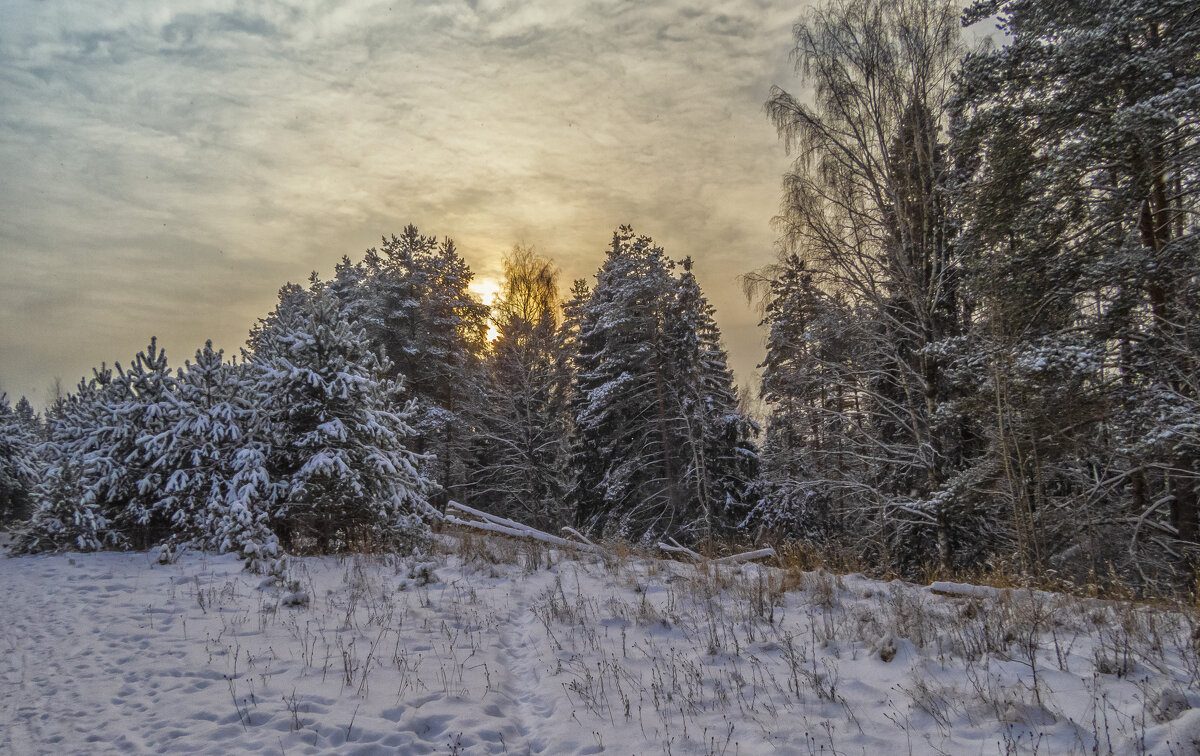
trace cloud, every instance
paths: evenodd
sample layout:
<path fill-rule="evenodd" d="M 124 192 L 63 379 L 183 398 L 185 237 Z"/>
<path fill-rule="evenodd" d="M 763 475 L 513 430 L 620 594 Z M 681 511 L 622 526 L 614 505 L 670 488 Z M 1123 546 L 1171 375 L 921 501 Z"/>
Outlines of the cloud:
<path fill-rule="evenodd" d="M 779 180 L 788 163 L 760 109 L 770 84 L 789 81 L 790 28 L 798 12 L 795 3 L 735 0 L 716 10 L 679 0 L 662 3 L 475 0 L 456 2 L 194 0 L 171 4 L 5 0 L 0 31 L 0 246 L 0 388 L 38 397 L 54 375 L 71 384 L 101 360 L 127 359 L 155 333 L 178 364 L 208 337 L 235 352 L 255 318 L 268 310 L 280 285 L 316 269 L 327 275 L 343 253 L 353 257 L 410 221 L 429 233 L 451 236 L 480 275 L 498 276 L 501 254 L 517 242 L 534 244 L 557 259 L 567 279 L 594 274 L 615 225 L 630 222 L 662 244 L 673 257 L 695 257 L 699 279 L 717 308 L 736 369 L 745 382 L 762 352 L 752 313 L 733 279 L 771 259 Z"/>

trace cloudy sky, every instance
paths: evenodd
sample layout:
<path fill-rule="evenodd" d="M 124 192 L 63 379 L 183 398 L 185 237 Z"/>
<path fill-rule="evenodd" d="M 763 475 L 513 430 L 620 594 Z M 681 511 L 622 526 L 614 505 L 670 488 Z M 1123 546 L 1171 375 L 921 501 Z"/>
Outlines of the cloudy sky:
<path fill-rule="evenodd" d="M 791 26 L 801 11 L 797 0 L 728 0 L 716 3 L 540 0 L 505 2 L 493 0 L 183 0 L 179 2 L 0 0 L 0 390 L 43 404 L 55 376 L 70 388 L 102 360 L 126 362 L 156 334 L 173 364 L 182 364 L 206 338 L 235 353 L 255 319 L 271 309 L 279 286 L 315 270 L 327 277 L 342 254 L 358 259 L 366 249 L 411 221 L 425 233 L 453 237 L 486 291 L 499 275 L 500 256 L 515 243 L 531 244 L 560 263 L 564 280 L 594 275 L 614 227 L 624 222 L 653 237 L 673 257 L 693 256 L 701 284 L 715 305 L 740 382 L 749 381 L 763 341 L 735 277 L 772 260 L 779 181 L 788 161 L 761 109 L 771 83 L 799 89 L 788 60 Z"/>

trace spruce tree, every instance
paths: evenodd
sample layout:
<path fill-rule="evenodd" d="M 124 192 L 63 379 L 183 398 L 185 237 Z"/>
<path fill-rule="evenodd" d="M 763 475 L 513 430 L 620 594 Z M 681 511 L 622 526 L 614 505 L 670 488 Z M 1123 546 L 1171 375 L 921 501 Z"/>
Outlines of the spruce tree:
<path fill-rule="evenodd" d="M 757 425 L 742 413 L 715 317 L 715 311 L 702 292 L 693 271 L 692 258 L 685 258 L 680 265 L 682 271 L 675 285 L 674 300 L 668 312 L 664 345 L 673 360 L 671 382 L 679 387 L 673 394 L 686 439 L 686 455 L 682 462 L 682 485 L 693 492 L 701 508 L 700 533 L 709 538 L 717 534 L 730 535 L 733 526 L 742 521 L 756 503 L 759 492 L 759 466 L 758 449 L 753 439 L 759 432 Z"/>
<path fill-rule="evenodd" d="M 0 393 L 0 530 L 30 517 L 33 503 L 33 489 L 40 477 L 37 450 L 42 431 L 40 424 L 28 401 L 23 396 L 14 408 L 9 405 L 6 395 Z"/>

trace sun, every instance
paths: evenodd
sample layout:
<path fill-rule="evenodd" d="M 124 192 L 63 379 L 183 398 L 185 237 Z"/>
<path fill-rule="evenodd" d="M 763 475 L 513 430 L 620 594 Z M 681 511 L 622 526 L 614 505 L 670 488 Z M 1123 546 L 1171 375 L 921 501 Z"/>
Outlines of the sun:
<path fill-rule="evenodd" d="M 500 290 L 500 283 L 495 279 L 488 277 L 476 277 L 469 285 L 469 291 L 483 303 L 492 306 Z M 486 338 L 488 342 L 495 342 L 499 334 L 494 322 L 489 319 L 488 328 Z"/>

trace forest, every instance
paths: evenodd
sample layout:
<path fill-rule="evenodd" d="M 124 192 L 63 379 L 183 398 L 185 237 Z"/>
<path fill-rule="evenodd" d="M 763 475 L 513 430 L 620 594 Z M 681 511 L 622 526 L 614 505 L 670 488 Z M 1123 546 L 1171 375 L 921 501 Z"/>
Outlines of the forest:
<path fill-rule="evenodd" d="M 669 537 L 711 553 L 766 543 L 798 545 L 875 574 L 915 577 L 989 570 L 1079 584 L 1115 579 L 1146 593 L 1194 589 L 1200 546 L 1200 20 L 1192 0 L 976 0 L 964 11 L 952 0 L 824 0 L 794 26 L 795 86 L 771 90 L 764 110 L 794 161 L 782 184 L 777 262 L 742 276 L 748 298 L 761 308 L 766 351 L 760 385 L 736 388 L 714 314 L 683 250 L 665 250 L 627 225 L 618 226 L 593 281 L 561 282 L 552 259 L 520 246 L 505 256 L 503 284 L 490 307 L 469 292 L 473 274 L 452 240 L 406 226 L 357 259 L 343 256 L 330 277 L 286 284 L 236 356 L 205 345 L 173 367 L 154 339 L 133 360 L 102 365 L 40 414 L 27 400 L 0 400 L 0 526 L 13 530 L 16 551 L 184 548 L 236 552 L 255 570 L 270 571 L 284 554 L 421 548 L 451 500 L 552 532 L 569 525 L 591 538 L 651 542 Z M 999 26 L 992 44 L 967 44 L 963 28 Z"/>

